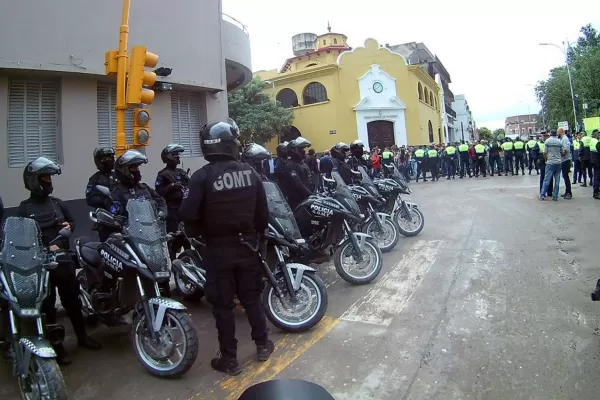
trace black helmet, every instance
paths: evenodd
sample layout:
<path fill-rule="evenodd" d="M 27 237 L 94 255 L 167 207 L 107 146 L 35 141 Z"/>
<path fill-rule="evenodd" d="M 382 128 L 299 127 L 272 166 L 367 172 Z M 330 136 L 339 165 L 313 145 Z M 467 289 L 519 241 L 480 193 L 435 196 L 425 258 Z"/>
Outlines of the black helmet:
<path fill-rule="evenodd" d="M 364 152 L 364 143 L 360 140 L 356 140 L 352 142 L 350 146 L 350 150 L 353 156 L 360 158 L 363 156 Z"/>
<path fill-rule="evenodd" d="M 349 147 L 346 143 L 340 142 L 339 142 L 331 148 L 330 152 L 331 156 L 335 158 L 343 161 L 346 157 L 346 153 L 350 150 L 350 145 Z"/>
<path fill-rule="evenodd" d="M 115 154 L 115 150 L 111 147 L 98 147 L 93 151 L 94 162 L 98 170 L 105 172 L 111 171 L 114 167 L 115 159 L 114 160 Z"/>
<path fill-rule="evenodd" d="M 206 160 L 212 162 L 223 159 L 228 159 L 237 160 L 239 156 L 239 129 L 234 120 L 228 118 L 226 122 L 218 122 L 205 125 L 201 130 L 200 135 L 201 149 Z"/>
<path fill-rule="evenodd" d="M 287 149 L 287 155 L 293 158 L 297 161 L 304 159 L 305 155 L 305 149 L 311 147 L 312 145 L 310 141 L 301 136 L 297 138 L 288 142 Z"/>
<path fill-rule="evenodd" d="M 289 143 L 286 141 L 281 143 L 277 146 L 276 151 L 277 157 L 283 158 L 287 158 L 287 147 Z"/>
<path fill-rule="evenodd" d="M 184 152 L 185 148 L 178 144 L 173 143 L 166 146 L 161 152 L 161 160 L 166 164 L 174 164 L 176 165 L 180 163 L 180 153 Z"/>
<path fill-rule="evenodd" d="M 51 181 L 49 186 L 43 187 L 42 181 L 41 183 L 39 178 L 48 177 L 54 175 L 61 175 L 61 169 L 58 164 L 44 157 L 40 157 L 35 160 L 27 164 L 23 172 L 23 180 L 25 188 L 33 194 L 42 195 L 51 193 L 52 190 Z"/>
<path fill-rule="evenodd" d="M 148 161 L 145 155 L 135 150 L 128 150 L 116 160 L 115 173 L 117 179 L 121 182 L 125 184 L 134 184 L 141 176 L 136 177 L 129 168 L 136 167 L 143 164 L 146 164 Z"/>
<path fill-rule="evenodd" d="M 262 146 L 255 143 L 251 143 L 245 147 L 242 154 L 243 160 L 248 162 L 253 161 L 262 161 L 267 159 L 270 157 L 270 153 Z"/>

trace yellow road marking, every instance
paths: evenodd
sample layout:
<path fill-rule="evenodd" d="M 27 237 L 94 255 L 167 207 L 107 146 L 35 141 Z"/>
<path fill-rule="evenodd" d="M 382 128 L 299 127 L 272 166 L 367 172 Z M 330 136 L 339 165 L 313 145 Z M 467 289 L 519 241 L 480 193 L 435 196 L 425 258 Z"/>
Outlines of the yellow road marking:
<path fill-rule="evenodd" d="M 245 365 L 242 374 L 236 377 L 229 377 L 219 382 L 219 387 L 225 391 L 227 400 L 237 400 L 245 389 L 257 383 L 273 379 L 294 361 L 302 355 L 311 347 L 329 333 L 340 321 L 339 319 L 325 316 L 313 330 L 305 333 L 297 334 L 288 334 L 278 341 L 275 345 L 275 351 L 268 361 L 261 363 L 254 361 L 249 362 Z M 200 394 L 191 398 L 190 400 L 197 399 Z"/>

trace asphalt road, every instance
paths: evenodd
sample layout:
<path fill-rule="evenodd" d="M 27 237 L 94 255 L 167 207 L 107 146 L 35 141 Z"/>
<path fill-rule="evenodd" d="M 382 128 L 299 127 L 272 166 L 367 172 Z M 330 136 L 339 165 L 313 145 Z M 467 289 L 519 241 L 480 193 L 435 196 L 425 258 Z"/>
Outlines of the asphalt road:
<path fill-rule="evenodd" d="M 199 359 L 186 376 L 178 380 L 160 380 L 145 373 L 132 352 L 127 332 L 101 329 L 93 333 L 105 346 L 98 354 L 77 349 L 71 337 L 67 342 L 75 363 L 63 369 L 71 397 L 78 400 L 109 399 L 147 400 L 235 399 L 249 384 L 276 378 L 300 378 L 316 382 L 327 388 L 336 399 L 588 399 L 597 397 L 600 341 L 600 304 L 591 303 L 589 295 L 600 275 L 597 260 L 598 226 L 593 217 L 600 215 L 600 202 L 591 199 L 591 189 L 575 187 L 573 201 L 537 201 L 537 176 L 466 179 L 413 184 L 413 199 L 425 213 L 426 227 L 418 237 L 401 239 L 395 250 L 385 255 L 381 276 L 370 285 L 354 287 L 339 279 L 330 265 L 321 269 L 329 290 L 329 307 L 326 318 L 313 331 L 300 335 L 284 334 L 273 328 L 276 350 L 269 362 L 258 364 L 243 311 L 238 312 L 239 357 L 245 371 L 233 379 L 212 371 L 209 362 L 216 350 L 216 333 L 208 304 L 189 305 L 201 340 Z M 17 398 L 14 382 L 7 367 L 0 367 L 0 399 Z"/>

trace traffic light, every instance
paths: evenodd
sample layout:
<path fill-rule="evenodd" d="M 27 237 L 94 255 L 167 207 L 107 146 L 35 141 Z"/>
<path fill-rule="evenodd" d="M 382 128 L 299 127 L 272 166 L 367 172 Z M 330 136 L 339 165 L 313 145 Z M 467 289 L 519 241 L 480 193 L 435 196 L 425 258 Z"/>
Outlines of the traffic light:
<path fill-rule="evenodd" d="M 152 87 L 156 81 L 156 73 L 144 70 L 145 67 L 154 68 L 158 62 L 158 55 L 148 52 L 146 46 L 135 46 L 132 50 L 129 59 L 129 69 L 127 83 L 126 103 L 129 105 L 138 104 L 151 104 L 154 99 L 154 91 L 145 87 Z"/>
<path fill-rule="evenodd" d="M 151 115 L 150 110 L 142 108 L 135 108 L 134 113 L 133 142 L 134 146 L 148 146 L 150 143 L 151 119 Z"/>

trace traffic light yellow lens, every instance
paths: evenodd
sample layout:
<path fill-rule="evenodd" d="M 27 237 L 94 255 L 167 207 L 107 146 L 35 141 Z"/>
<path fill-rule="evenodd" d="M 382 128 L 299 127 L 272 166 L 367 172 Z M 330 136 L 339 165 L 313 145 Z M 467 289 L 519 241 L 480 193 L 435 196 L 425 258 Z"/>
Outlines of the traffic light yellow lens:
<path fill-rule="evenodd" d="M 137 115 L 137 121 L 139 125 L 147 125 L 150 119 L 149 113 L 145 111 L 140 111 Z"/>

